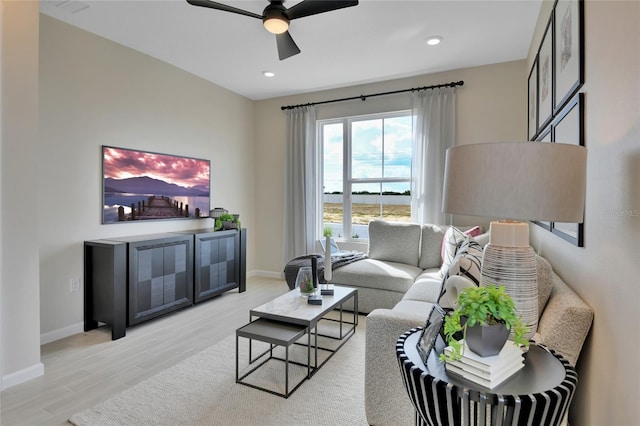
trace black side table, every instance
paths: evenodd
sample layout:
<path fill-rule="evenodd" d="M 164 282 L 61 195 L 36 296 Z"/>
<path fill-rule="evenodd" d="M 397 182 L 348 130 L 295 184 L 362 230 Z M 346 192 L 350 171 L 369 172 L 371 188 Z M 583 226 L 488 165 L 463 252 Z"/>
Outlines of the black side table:
<path fill-rule="evenodd" d="M 578 379 L 574 368 L 558 354 L 544 346 L 532 344 L 525 356 L 525 366 L 512 377 L 491 390 L 456 376 L 448 376 L 443 363 L 437 358 L 444 345 L 440 338 L 436 349 L 431 352 L 425 366 L 416 348 L 419 338 L 421 328 L 414 328 L 401 335 L 396 344 L 396 352 L 405 388 L 416 410 L 416 425 L 446 426 L 463 425 L 559 425 L 567 412 L 576 388 Z"/>

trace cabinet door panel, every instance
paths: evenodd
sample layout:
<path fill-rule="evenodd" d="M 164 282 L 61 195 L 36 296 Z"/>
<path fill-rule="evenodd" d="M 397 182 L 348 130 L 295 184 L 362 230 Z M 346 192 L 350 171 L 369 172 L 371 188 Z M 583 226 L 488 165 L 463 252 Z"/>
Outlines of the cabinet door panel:
<path fill-rule="evenodd" d="M 129 326 L 163 314 L 192 304 L 193 295 L 192 265 L 193 242 L 191 237 L 185 236 L 129 243 Z"/>
<path fill-rule="evenodd" d="M 239 233 L 235 231 L 222 231 L 215 232 L 195 234 L 196 265 L 195 288 L 194 298 L 196 303 L 214 296 L 230 289 L 238 287 L 239 275 L 238 265 L 239 245 Z"/>

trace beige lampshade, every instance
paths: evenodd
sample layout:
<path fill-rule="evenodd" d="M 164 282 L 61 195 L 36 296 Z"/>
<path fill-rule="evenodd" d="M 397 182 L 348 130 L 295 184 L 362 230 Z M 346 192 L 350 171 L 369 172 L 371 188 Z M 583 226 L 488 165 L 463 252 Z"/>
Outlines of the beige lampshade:
<path fill-rule="evenodd" d="M 521 220 L 533 220 L 578 223 L 583 222 L 585 199 L 587 149 L 581 146 L 557 143 L 529 142 L 501 142 L 463 145 L 448 149 L 446 153 L 443 195 L 443 212 L 465 215 Z"/>

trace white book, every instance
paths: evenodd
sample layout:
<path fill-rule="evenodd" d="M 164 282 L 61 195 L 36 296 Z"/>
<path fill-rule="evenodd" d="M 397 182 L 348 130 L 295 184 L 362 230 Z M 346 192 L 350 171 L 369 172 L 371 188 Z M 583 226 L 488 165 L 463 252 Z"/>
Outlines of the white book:
<path fill-rule="evenodd" d="M 502 383 L 523 368 L 524 363 L 520 363 L 496 376 L 489 379 L 475 375 L 467 371 L 465 371 L 447 363 L 445 366 L 446 372 L 455 375 L 462 377 L 462 378 L 490 389 L 492 389 Z"/>
<path fill-rule="evenodd" d="M 497 371 L 504 367 L 504 365 L 512 363 L 515 359 L 522 359 L 523 351 L 518 347 L 512 341 L 508 340 L 498 355 L 492 356 L 482 357 L 471 350 L 463 340 L 464 349 L 461 361 L 466 364 L 488 371 Z M 450 355 L 452 347 L 448 346 L 444 350 L 446 355 Z"/>
<path fill-rule="evenodd" d="M 480 368 L 474 365 L 465 362 L 463 359 L 455 361 L 446 361 L 446 365 L 451 365 L 458 368 L 481 377 L 485 377 L 489 379 L 497 376 L 501 374 L 505 371 L 510 370 L 519 365 L 522 365 L 524 361 L 522 357 L 518 357 L 498 366 L 492 367 L 490 369 Z"/>

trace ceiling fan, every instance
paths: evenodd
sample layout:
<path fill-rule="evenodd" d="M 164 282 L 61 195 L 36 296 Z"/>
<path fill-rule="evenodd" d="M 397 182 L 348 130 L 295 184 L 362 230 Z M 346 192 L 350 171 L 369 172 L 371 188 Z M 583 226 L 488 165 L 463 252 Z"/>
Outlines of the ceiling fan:
<path fill-rule="evenodd" d="M 330 1 L 320 0 L 305 0 L 287 9 L 283 4 L 285 0 L 268 0 L 270 4 L 266 7 L 261 15 L 248 11 L 217 2 L 206 0 L 186 0 L 190 5 L 205 7 L 240 14 L 262 20 L 266 30 L 276 35 L 276 39 L 279 59 L 284 60 L 301 52 L 289 33 L 288 28 L 291 20 L 344 8 L 358 5 L 358 0 L 334 0 Z"/>

